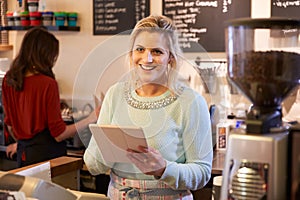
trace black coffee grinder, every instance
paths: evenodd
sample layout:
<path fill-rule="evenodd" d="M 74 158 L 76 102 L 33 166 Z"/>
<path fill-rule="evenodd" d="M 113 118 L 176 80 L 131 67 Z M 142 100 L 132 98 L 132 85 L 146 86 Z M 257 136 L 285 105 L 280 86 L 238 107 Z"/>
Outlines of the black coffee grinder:
<path fill-rule="evenodd" d="M 232 131 L 229 135 L 229 145 L 226 153 L 225 166 L 223 173 L 223 182 L 222 186 L 221 199 L 261 199 L 276 200 L 287 199 L 287 154 L 289 127 L 283 125 L 282 120 L 281 104 L 284 99 L 296 87 L 300 80 L 300 51 L 299 40 L 300 20 L 284 19 L 280 18 L 254 19 L 246 18 L 248 19 L 238 19 L 226 22 L 225 39 L 226 37 L 226 49 L 228 65 L 228 77 L 235 86 L 240 89 L 243 94 L 249 98 L 253 105 L 246 118 L 246 130 L 238 129 Z"/>

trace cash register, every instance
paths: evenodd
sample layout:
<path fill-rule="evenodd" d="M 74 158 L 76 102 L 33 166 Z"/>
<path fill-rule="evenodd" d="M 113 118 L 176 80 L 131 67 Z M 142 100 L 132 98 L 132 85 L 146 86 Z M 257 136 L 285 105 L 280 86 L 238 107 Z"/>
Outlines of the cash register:
<path fill-rule="evenodd" d="M 71 200 L 109 200 L 109 198 L 102 194 L 90 193 L 83 192 L 67 189 L 50 181 L 49 181 L 34 177 L 26 176 L 4 172 L 0 172 L 0 195 L 2 200 L 10 199 L 14 194 L 19 193 L 23 193 L 26 198 L 31 198 L 43 200 L 54 200 L 52 199 L 62 200 L 66 199 Z"/>

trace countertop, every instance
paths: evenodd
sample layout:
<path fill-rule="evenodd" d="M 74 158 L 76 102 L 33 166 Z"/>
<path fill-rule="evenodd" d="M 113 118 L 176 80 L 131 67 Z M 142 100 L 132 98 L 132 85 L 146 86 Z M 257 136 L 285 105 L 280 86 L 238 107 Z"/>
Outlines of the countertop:
<path fill-rule="evenodd" d="M 81 158 L 65 156 L 61 156 L 63 157 L 60 157 L 49 160 L 50 161 L 51 171 L 51 176 L 52 178 L 57 176 L 65 174 L 71 171 L 75 171 L 82 168 L 83 166 L 83 159 Z M 9 171 L 7 172 L 14 173 L 15 173 L 38 165 L 42 163 L 37 163 L 35 164 L 24 167 L 15 169 Z"/>
<path fill-rule="evenodd" d="M 215 175 L 222 175 L 223 169 L 224 169 L 225 161 L 226 151 L 216 150 L 214 150 L 214 154 L 212 166 L 212 174 Z"/>

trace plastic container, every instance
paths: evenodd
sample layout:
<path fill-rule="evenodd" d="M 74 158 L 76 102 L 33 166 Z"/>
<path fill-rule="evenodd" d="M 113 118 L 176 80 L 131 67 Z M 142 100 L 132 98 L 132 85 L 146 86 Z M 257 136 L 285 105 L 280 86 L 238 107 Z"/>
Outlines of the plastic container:
<path fill-rule="evenodd" d="M 24 26 L 29 26 L 30 24 L 29 12 L 27 11 L 22 12 L 20 13 L 21 25 Z"/>
<path fill-rule="evenodd" d="M 30 20 L 30 25 L 33 26 L 40 26 L 42 24 L 41 21 L 42 23 L 41 19 L 42 13 L 40 12 L 29 12 Z"/>
<path fill-rule="evenodd" d="M 219 200 L 220 198 L 222 184 L 222 180 L 224 178 L 221 176 L 215 176 L 213 179 L 212 195 L 212 198 L 210 199 L 215 200 Z"/>
<path fill-rule="evenodd" d="M 78 14 L 75 12 L 70 12 L 70 14 L 69 12 L 67 16 L 68 26 L 72 26 L 73 27 L 77 25 Z"/>
<path fill-rule="evenodd" d="M 42 24 L 45 26 L 52 26 L 53 22 L 53 19 L 54 13 L 50 11 L 46 11 L 48 12 L 43 12 L 42 15 Z"/>
<path fill-rule="evenodd" d="M 38 10 L 39 3 L 37 2 L 28 2 L 28 8 L 29 12 L 37 12 Z"/>
<path fill-rule="evenodd" d="M 228 143 L 228 137 L 230 129 L 230 124 L 225 120 L 220 120 L 216 127 L 216 149 L 219 150 L 226 150 Z"/>
<path fill-rule="evenodd" d="M 226 21 L 225 28 L 227 60 L 227 78 L 250 100 L 252 105 L 246 116 L 246 132 L 256 134 L 268 134 L 273 131 L 277 131 L 279 127 L 283 128 L 282 123 L 282 102 L 298 85 L 300 81 L 300 70 L 299 65 L 300 61 L 299 46 L 300 19 L 282 18 L 240 18 Z"/>
<path fill-rule="evenodd" d="M 65 12 L 56 12 L 54 13 L 55 21 L 55 25 L 58 26 L 65 26 L 65 23 L 67 15 Z"/>
<path fill-rule="evenodd" d="M 3 72 L 7 72 L 7 71 L 9 68 L 11 61 L 9 58 L 0 58 L 0 71 Z"/>
<path fill-rule="evenodd" d="M 13 13 L 14 21 L 14 25 L 17 26 L 21 26 L 20 12 L 19 14 L 19 12 L 15 12 Z"/>
<path fill-rule="evenodd" d="M 9 12 L 9 10 L 6 14 L 8 24 L 6 25 L 10 26 L 14 26 L 14 19 L 13 12 Z"/>
<path fill-rule="evenodd" d="M 31 12 L 37 12 L 39 7 L 39 1 L 37 0 L 29 0 L 27 1 L 28 11 Z"/>
<path fill-rule="evenodd" d="M 46 10 L 46 0 L 39 0 L 39 6 L 38 11 L 43 12 L 47 11 Z"/>

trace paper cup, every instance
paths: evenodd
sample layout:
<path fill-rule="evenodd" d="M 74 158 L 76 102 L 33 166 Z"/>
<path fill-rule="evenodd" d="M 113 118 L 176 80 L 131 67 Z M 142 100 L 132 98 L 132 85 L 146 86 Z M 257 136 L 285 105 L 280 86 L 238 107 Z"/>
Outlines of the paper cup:
<path fill-rule="evenodd" d="M 212 196 L 212 200 L 219 200 L 220 198 L 221 190 L 222 180 L 222 176 L 217 176 L 213 178 Z"/>

